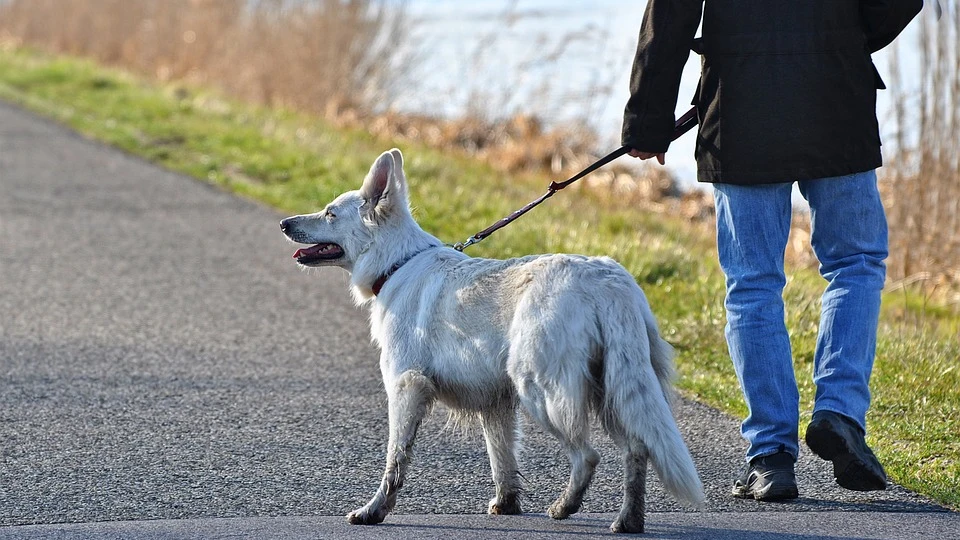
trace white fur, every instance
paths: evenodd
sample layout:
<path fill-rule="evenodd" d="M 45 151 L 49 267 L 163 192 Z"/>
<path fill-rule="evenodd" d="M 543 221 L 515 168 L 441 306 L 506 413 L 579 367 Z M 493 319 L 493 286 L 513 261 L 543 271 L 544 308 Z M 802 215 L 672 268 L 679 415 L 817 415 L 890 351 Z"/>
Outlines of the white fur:
<path fill-rule="evenodd" d="M 609 258 L 557 254 L 498 260 L 472 258 L 446 246 L 418 226 L 410 214 L 400 151 L 395 149 L 378 157 L 360 190 L 342 194 L 319 213 L 288 218 L 282 225 L 289 238 L 300 243 L 335 243 L 343 248 L 343 257 L 314 264 L 339 266 L 351 273 L 351 290 L 358 303 L 370 305 L 372 337 L 381 350 L 380 366 L 389 401 L 390 436 L 386 470 L 380 487 L 370 503 L 347 516 L 352 523 L 378 523 L 393 509 L 420 422 L 436 399 L 461 413 L 479 415 L 486 439 L 497 494 L 490 502 L 490 513 L 519 513 L 518 493 L 516 408 L 518 403 L 565 447 L 572 462 L 571 482 L 547 513 L 560 520 L 577 511 L 600 455 L 588 444 L 589 418 L 595 413 L 615 442 L 625 451 L 625 503 L 612 529 L 618 532 L 641 532 L 647 455 L 664 485 L 679 500 L 699 507 L 704 499 L 701 483 L 671 413 L 672 348 L 659 336 L 656 322 L 643 293 L 627 270 Z M 402 262 L 375 297 L 373 283 Z"/>

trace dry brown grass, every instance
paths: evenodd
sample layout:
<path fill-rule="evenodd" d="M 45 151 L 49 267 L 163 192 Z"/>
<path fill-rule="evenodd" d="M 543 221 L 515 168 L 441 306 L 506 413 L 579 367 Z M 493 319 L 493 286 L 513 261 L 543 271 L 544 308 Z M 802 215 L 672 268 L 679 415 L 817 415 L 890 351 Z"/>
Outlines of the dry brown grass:
<path fill-rule="evenodd" d="M 402 11 L 375 0 L 321 0 L 307 1 L 271 0 L 9 0 L 0 3 L 0 33 L 7 39 L 61 53 L 89 57 L 106 64 L 122 67 L 165 81 L 176 80 L 218 87 L 231 96 L 271 106 L 282 106 L 319 113 L 348 109 L 375 110 L 402 80 L 403 70 L 392 69 L 404 60 L 399 44 L 407 25 Z"/>
<path fill-rule="evenodd" d="M 904 80 L 913 82 L 915 75 L 902 73 L 899 56 L 894 53 L 891 63 L 895 121 L 898 129 L 894 146 L 896 155 L 887 169 L 883 190 L 889 211 L 891 238 L 891 256 L 889 262 L 889 275 L 895 285 L 919 283 L 928 291 L 944 297 L 951 303 L 960 305 L 960 0 L 940 0 L 945 9 L 943 18 L 937 22 L 929 11 L 921 14 L 918 43 L 900 45 L 917 47 L 920 53 L 918 89 L 905 88 Z"/>

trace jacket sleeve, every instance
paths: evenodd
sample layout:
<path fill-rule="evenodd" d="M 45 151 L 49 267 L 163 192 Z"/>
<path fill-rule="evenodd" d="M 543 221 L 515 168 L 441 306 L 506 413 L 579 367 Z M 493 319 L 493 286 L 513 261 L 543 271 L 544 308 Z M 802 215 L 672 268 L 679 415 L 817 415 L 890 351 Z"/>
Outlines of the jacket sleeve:
<path fill-rule="evenodd" d="M 920 11 L 923 5 L 923 0 L 860 0 L 860 15 L 867 37 L 867 47 L 871 53 L 878 51 L 891 43 Z"/>
<path fill-rule="evenodd" d="M 624 146 L 646 152 L 665 152 L 670 144 L 674 127 L 674 115 L 683 68 L 688 58 L 702 13 L 703 0 L 649 0 L 644 14 L 630 80 L 630 96 L 625 109 L 621 141 Z"/>

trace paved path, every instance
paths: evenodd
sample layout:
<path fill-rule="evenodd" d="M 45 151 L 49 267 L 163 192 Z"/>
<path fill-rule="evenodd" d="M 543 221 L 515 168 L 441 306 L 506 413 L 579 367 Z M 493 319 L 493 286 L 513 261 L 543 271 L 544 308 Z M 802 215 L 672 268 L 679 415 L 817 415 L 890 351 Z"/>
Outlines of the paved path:
<path fill-rule="evenodd" d="M 482 515 L 492 491 L 483 443 L 476 430 L 464 434 L 445 428 L 443 411 L 433 413 L 421 431 L 416 462 L 388 527 L 348 528 L 340 517 L 365 501 L 379 481 L 385 436 L 385 410 L 375 351 L 370 344 L 365 314 L 352 306 L 341 271 L 299 272 L 277 225 L 280 214 L 83 138 L 0 102 L 0 506 L 0 537 L 208 537 L 222 535 L 287 538 L 447 536 L 577 537 L 605 531 L 611 516 L 593 515 L 557 524 L 539 514 L 564 485 L 567 463 L 552 440 L 528 425 L 523 469 L 527 490 L 524 518 L 495 518 Z M 660 537 L 738 538 L 756 531 L 791 531 L 789 538 L 811 538 L 832 530 L 835 537 L 880 538 L 885 530 L 920 537 L 958 537 L 959 518 L 898 487 L 872 495 L 846 492 L 834 486 L 827 465 L 803 453 L 798 468 L 802 499 L 783 505 L 734 500 L 727 494 L 744 449 L 734 420 L 697 403 L 682 402 L 676 412 L 708 491 L 707 513 L 684 512 L 654 482 L 648 496 L 651 530 Z M 619 461 L 609 440 L 597 437 L 603 461 L 583 507 L 586 513 L 614 513 L 619 504 Z"/>

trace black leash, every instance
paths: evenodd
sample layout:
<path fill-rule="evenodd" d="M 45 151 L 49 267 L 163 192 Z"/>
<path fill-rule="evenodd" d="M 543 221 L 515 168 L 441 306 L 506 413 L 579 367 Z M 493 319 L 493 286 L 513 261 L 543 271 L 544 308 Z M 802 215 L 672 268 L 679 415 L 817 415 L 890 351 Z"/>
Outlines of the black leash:
<path fill-rule="evenodd" d="M 460 252 L 466 248 L 483 240 L 497 230 L 509 224 L 559 191 L 612 161 L 628 153 L 630 149 L 626 147 L 621 147 L 596 161 L 572 177 L 562 182 L 551 182 L 546 193 L 523 207 L 498 221 L 489 227 L 475 234 L 464 242 L 454 244 L 453 248 Z M 694 107 L 677 119 L 672 139 L 675 140 L 695 126 L 698 122 L 696 108 Z"/>

